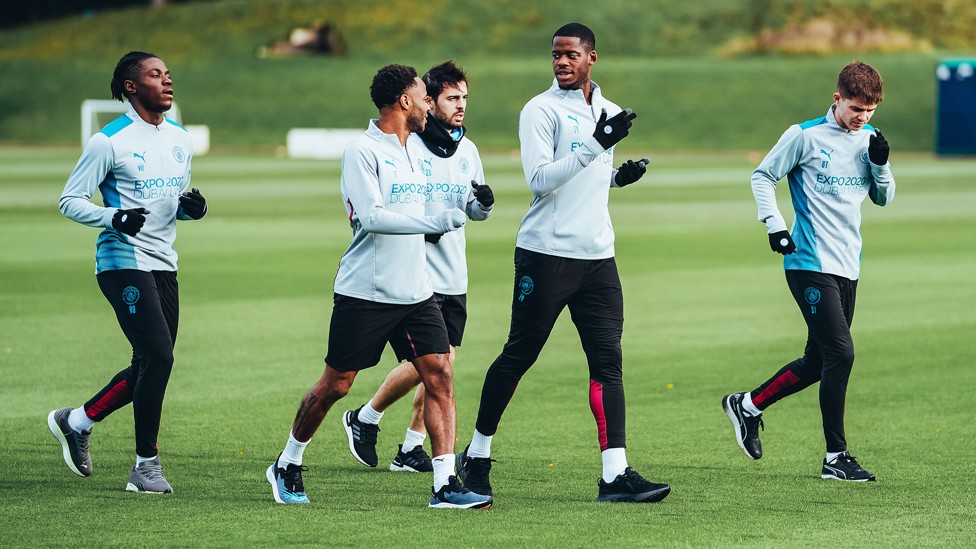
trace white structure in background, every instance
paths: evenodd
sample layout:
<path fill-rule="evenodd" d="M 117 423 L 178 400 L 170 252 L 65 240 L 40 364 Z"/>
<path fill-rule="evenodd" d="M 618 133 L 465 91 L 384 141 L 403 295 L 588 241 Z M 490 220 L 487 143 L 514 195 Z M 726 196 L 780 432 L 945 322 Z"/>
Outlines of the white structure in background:
<path fill-rule="evenodd" d="M 331 129 L 309 128 L 294 128 L 288 131 L 286 139 L 287 153 L 290 158 L 336 159 L 340 159 L 347 144 L 355 138 L 363 134 L 363 129 Z"/>
<path fill-rule="evenodd" d="M 81 138 L 82 148 L 86 145 L 91 136 L 114 119 L 128 110 L 128 104 L 115 100 L 94 100 L 90 99 L 82 101 L 81 110 Z M 193 145 L 193 155 L 205 155 L 210 150 L 210 134 L 209 127 L 205 125 L 189 125 L 184 127 L 190 134 Z M 182 125 L 178 105 L 174 102 L 170 110 L 165 113 L 166 117 Z"/>

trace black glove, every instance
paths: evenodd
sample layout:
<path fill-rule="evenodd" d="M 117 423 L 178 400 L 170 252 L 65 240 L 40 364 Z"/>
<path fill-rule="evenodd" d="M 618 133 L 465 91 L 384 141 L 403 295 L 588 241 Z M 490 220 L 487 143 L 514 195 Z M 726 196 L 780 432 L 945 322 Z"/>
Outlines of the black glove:
<path fill-rule="evenodd" d="M 129 236 L 136 236 L 140 231 L 146 220 L 146 216 L 150 213 L 146 208 L 138 208 L 125 210 L 121 209 L 117 210 L 112 219 L 112 227 L 117 230 Z"/>
<path fill-rule="evenodd" d="M 876 133 L 870 136 L 869 141 L 868 153 L 870 162 L 876 165 L 883 166 L 888 162 L 889 154 L 889 146 L 887 141 L 879 129 L 875 128 Z"/>
<path fill-rule="evenodd" d="M 425 234 L 424 239 L 425 241 L 433 244 L 437 244 L 443 235 L 441 232 L 437 234 Z"/>
<path fill-rule="evenodd" d="M 603 109 L 600 117 L 597 123 L 593 136 L 605 149 L 609 149 L 627 136 L 632 125 L 632 120 L 638 116 L 629 108 L 628 108 L 608 119 L 606 109 Z"/>
<path fill-rule="evenodd" d="M 179 198 L 180 205 L 186 215 L 195 220 L 202 218 L 207 212 L 207 203 L 205 198 L 200 193 L 198 189 L 194 187 L 191 191 L 182 193 Z"/>
<path fill-rule="evenodd" d="M 473 180 L 471 182 L 471 186 L 474 192 L 474 196 L 480 204 L 486 208 L 490 208 L 494 203 L 494 199 L 493 192 L 487 184 L 479 185 Z"/>
<path fill-rule="evenodd" d="M 785 230 L 774 233 L 768 235 L 771 251 L 785 255 L 793 254 L 796 250 L 796 246 L 788 231 Z"/>
<path fill-rule="evenodd" d="M 646 167 L 650 162 L 650 158 L 644 158 L 638 161 L 629 160 L 619 168 L 615 178 L 615 182 L 619 187 L 623 187 L 639 180 L 646 173 Z"/>

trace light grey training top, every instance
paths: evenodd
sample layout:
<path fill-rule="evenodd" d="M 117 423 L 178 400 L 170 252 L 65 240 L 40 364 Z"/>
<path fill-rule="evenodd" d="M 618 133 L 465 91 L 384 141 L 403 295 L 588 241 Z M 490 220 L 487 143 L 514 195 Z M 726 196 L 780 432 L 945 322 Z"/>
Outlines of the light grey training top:
<path fill-rule="evenodd" d="M 179 195 L 190 186 L 192 147 L 189 132 L 168 118 L 158 126 L 145 122 L 130 104 L 127 112 L 108 124 L 90 138 L 67 181 L 59 202 L 60 212 L 70 219 L 89 226 L 104 228 L 99 235 L 96 247 L 96 273 L 111 270 L 176 271 L 178 256 L 173 246 L 176 236 L 175 219 L 189 220 L 179 205 Z M 111 227 L 112 219 L 118 209 L 131 209 L 141 207 L 149 210 L 144 226 L 136 236 L 129 236 Z M 90 202 L 96 190 L 100 192 L 103 206 Z"/>
<path fill-rule="evenodd" d="M 858 280 L 862 251 L 860 206 L 867 195 L 877 205 L 884 206 L 894 200 L 895 182 L 890 170 L 890 163 L 880 166 L 870 162 L 868 152 L 869 140 L 875 129 L 868 124 L 856 132 L 839 127 L 832 106 L 826 116 L 790 126 L 752 174 L 752 190 L 758 206 L 758 220 L 766 223 L 768 234 L 786 230 L 786 223 L 777 206 L 775 194 L 777 182 L 785 176 L 788 180 L 795 216 L 791 233 L 797 248 L 796 253 L 784 256 L 784 268 L 788 270 L 804 270 L 832 274 L 854 280 Z"/>
<path fill-rule="evenodd" d="M 621 111 L 620 107 L 604 98 L 601 89 L 595 82 L 591 82 L 591 104 L 587 104 L 581 90 L 561 90 L 554 78 L 551 88 L 531 99 L 521 111 L 519 125 L 521 156 L 525 177 L 533 196 L 529 209 L 521 223 L 516 242 L 517 247 L 545 254 L 576 259 L 606 259 L 614 256 L 614 233 L 608 209 L 609 188 L 614 185 L 613 149 L 605 150 L 593 136 L 602 109 L 606 109 L 610 118 Z"/>
<path fill-rule="evenodd" d="M 472 180 L 481 186 L 486 182 L 478 149 L 473 142 L 462 136 L 452 157 L 444 158 L 430 152 L 419 136 L 412 134 L 410 139 L 419 142 L 423 154 L 418 161 L 418 166 L 427 179 L 427 191 L 426 214 L 434 217 L 449 209 L 456 209 L 463 212 L 473 221 L 483 221 L 491 215 L 492 207 L 485 207 L 476 200 L 471 184 Z M 441 237 L 438 243 L 426 243 L 427 265 L 434 293 L 447 295 L 459 295 L 467 293 L 468 273 L 465 250 L 466 242 L 465 228 L 460 228 Z"/>
<path fill-rule="evenodd" d="M 366 131 L 347 145 L 342 157 L 341 190 L 352 230 L 352 241 L 340 260 L 334 286 L 335 293 L 370 301 L 394 304 L 414 304 L 431 297 L 432 290 L 426 266 L 424 234 L 445 233 L 464 226 L 465 214 L 455 208 L 435 216 L 425 216 L 427 180 L 417 165 L 425 150 L 418 140 L 409 137 L 405 146 L 401 146 L 398 136 L 382 132 L 373 119 Z"/>

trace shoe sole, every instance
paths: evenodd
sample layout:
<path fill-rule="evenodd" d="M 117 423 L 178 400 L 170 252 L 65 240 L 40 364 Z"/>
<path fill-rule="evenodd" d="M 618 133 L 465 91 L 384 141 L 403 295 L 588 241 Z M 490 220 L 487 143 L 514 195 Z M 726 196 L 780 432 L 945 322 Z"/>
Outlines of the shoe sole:
<path fill-rule="evenodd" d="M 622 502 L 645 503 L 652 503 L 659 502 L 667 497 L 671 490 L 670 485 L 664 488 L 639 494 L 624 494 L 603 496 L 599 496 L 595 501 L 604 502 L 609 502 L 613 503 Z"/>
<path fill-rule="evenodd" d="M 141 489 L 132 483 L 130 481 L 126 486 L 125 490 L 129 492 L 141 493 L 148 494 L 167 494 L 172 493 L 172 490 L 166 491 L 157 491 L 145 490 Z"/>
<path fill-rule="evenodd" d="M 280 504 L 304 504 L 309 503 L 308 501 L 300 502 L 286 502 L 281 497 L 273 469 L 275 464 L 273 462 L 268 468 L 266 472 L 266 478 L 272 487 L 274 500 Z"/>
<path fill-rule="evenodd" d="M 355 449 L 354 442 L 354 438 L 351 425 L 349 423 L 349 419 L 353 411 L 351 410 L 344 413 L 342 422 L 345 431 L 347 435 L 349 450 L 353 457 L 359 462 L 365 466 L 375 468 L 378 464 L 370 464 L 360 458 Z"/>
<path fill-rule="evenodd" d="M 447 502 L 440 502 L 436 504 L 429 504 L 429 508 L 438 509 L 487 509 L 491 508 L 493 504 L 493 500 L 489 500 L 485 502 L 476 502 L 471 504 L 463 505 L 454 504 Z"/>
<path fill-rule="evenodd" d="M 84 477 L 90 476 L 84 474 L 74 465 L 66 438 L 57 423 L 54 416 L 58 410 L 54 410 L 49 413 L 47 420 L 49 428 L 62 447 L 63 458 L 70 471 L 79 476 Z"/>
<path fill-rule="evenodd" d="M 733 426 L 737 444 L 747 457 L 754 460 L 757 460 L 762 456 L 756 457 L 749 453 L 744 444 L 744 439 L 741 432 L 740 422 L 735 412 L 730 405 L 731 394 L 722 398 L 722 405 L 726 414 Z"/>
<path fill-rule="evenodd" d="M 406 465 L 399 465 L 395 462 L 390 464 L 389 470 L 395 472 L 401 472 L 418 473 L 423 472 Z"/>
<path fill-rule="evenodd" d="M 842 478 L 832 475 L 826 474 L 822 474 L 820 478 L 830 480 L 835 480 L 843 482 L 872 482 L 877 480 L 875 478 L 859 479 L 850 479 Z"/>

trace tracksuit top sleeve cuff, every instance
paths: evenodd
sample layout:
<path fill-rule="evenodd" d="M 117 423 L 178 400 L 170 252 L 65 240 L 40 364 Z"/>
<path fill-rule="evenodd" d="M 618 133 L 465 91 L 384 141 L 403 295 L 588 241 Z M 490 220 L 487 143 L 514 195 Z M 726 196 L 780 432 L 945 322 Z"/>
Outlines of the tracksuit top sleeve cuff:
<path fill-rule="evenodd" d="M 875 177 L 884 177 L 889 176 L 891 172 L 890 167 L 890 162 L 883 165 L 878 165 L 871 162 L 870 165 L 872 173 Z"/>
<path fill-rule="evenodd" d="M 766 219 L 765 222 L 767 229 L 767 234 L 772 234 L 783 231 L 787 230 L 787 226 L 784 219 L 781 215 L 776 215 Z"/>
<path fill-rule="evenodd" d="M 583 166 L 586 166 L 606 150 L 594 137 L 589 137 L 576 152 L 577 156 Z"/>
<path fill-rule="evenodd" d="M 102 227 L 108 228 L 112 228 L 112 220 L 117 210 L 116 208 L 112 208 L 103 208 L 102 217 Z"/>

